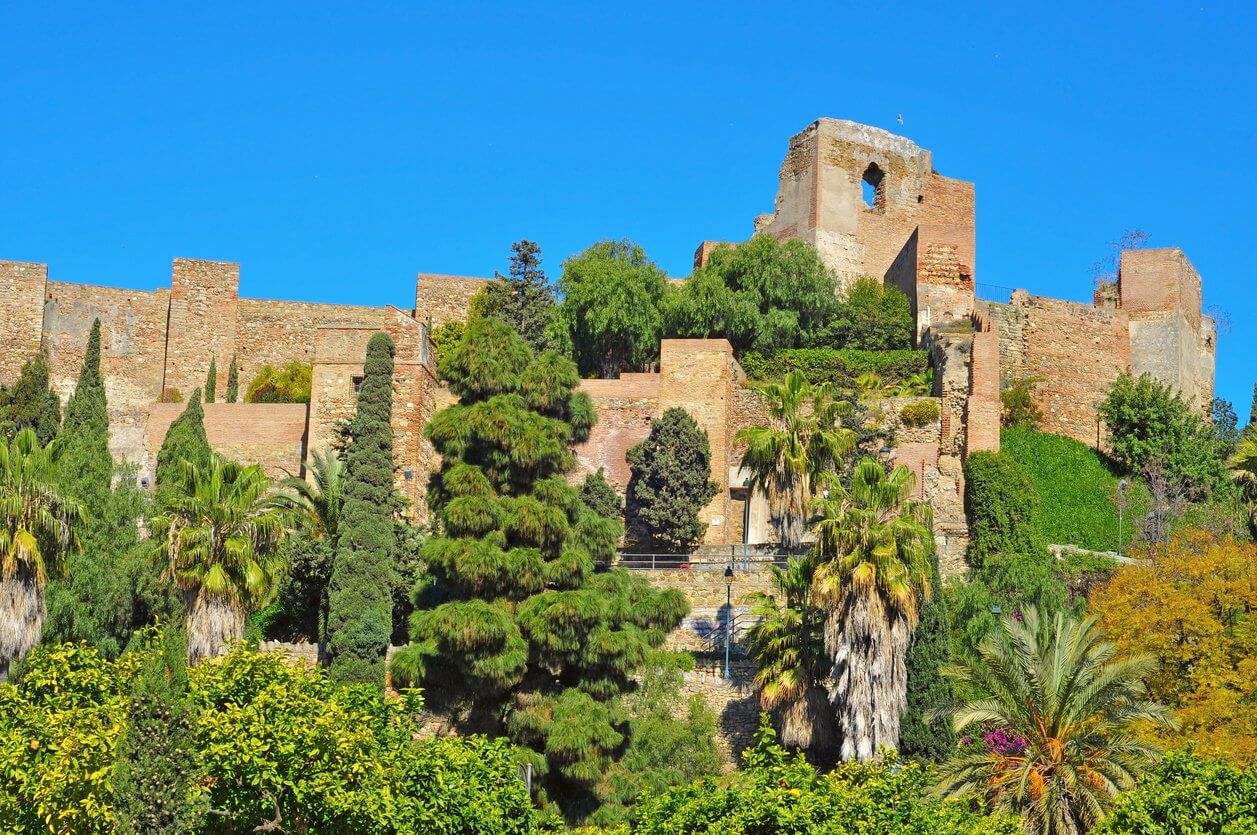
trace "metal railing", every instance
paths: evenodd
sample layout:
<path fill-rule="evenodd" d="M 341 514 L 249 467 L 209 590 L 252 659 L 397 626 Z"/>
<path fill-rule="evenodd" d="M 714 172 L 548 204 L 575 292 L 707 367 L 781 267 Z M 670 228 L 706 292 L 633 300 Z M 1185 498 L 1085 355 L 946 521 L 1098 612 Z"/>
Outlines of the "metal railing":
<path fill-rule="evenodd" d="M 769 564 L 784 568 L 791 558 L 801 556 L 807 549 L 788 550 L 777 546 L 734 545 L 730 546 L 705 546 L 691 553 L 660 553 L 625 551 L 618 553 L 614 565 L 628 569 L 645 570 L 713 570 L 731 567 L 736 571 L 764 570 Z"/>

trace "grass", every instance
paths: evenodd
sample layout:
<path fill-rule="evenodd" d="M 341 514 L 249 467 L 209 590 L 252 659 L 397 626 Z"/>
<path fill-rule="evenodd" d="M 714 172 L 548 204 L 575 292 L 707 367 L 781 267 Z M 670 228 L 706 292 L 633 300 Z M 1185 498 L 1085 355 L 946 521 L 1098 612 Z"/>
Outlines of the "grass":
<path fill-rule="evenodd" d="M 1039 526 L 1046 541 L 1053 544 L 1070 544 L 1092 550 L 1115 551 L 1118 545 L 1118 512 L 1114 499 L 1120 477 L 1101 454 L 1084 444 L 1068 437 L 1023 429 L 1006 428 L 1001 433 L 1001 451 L 1011 457 L 1027 470 L 1040 495 Z M 1123 540 L 1128 545 L 1133 538 L 1134 508 L 1128 508 L 1124 521 Z M 1137 500 L 1142 497 L 1142 487 L 1134 485 L 1128 495 Z"/>

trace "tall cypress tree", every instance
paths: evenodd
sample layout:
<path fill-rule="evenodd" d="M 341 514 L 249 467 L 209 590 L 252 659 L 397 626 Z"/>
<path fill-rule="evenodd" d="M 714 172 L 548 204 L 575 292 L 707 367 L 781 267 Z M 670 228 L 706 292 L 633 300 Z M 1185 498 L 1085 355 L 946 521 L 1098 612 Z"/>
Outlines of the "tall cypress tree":
<path fill-rule="evenodd" d="M 331 677 L 336 681 L 373 683 L 383 688 L 385 677 L 385 658 L 392 629 L 393 493 L 392 385 L 394 344 L 386 333 L 377 333 L 369 341 L 356 413 L 349 427 L 350 441 L 345 453 L 344 497 L 337 532 L 337 542 L 328 594 L 327 649 Z"/>
<path fill-rule="evenodd" d="M 926 717 L 930 710 L 952 703 L 954 696 L 951 681 L 940 674 L 940 667 L 949 662 L 949 617 L 944 596 L 937 555 L 931 556 L 931 597 L 920 605 L 918 624 L 907 659 L 907 701 L 901 718 L 899 752 L 905 756 L 920 760 L 943 761 L 955 752 L 956 737 L 949 720 L 941 717 L 929 722 Z"/>
<path fill-rule="evenodd" d="M 126 731 L 121 741 L 113 779 L 113 800 L 118 832 L 128 835 L 174 835 L 199 830 L 205 816 L 204 804 L 195 800 L 191 790 L 198 778 L 199 768 L 192 708 L 187 697 L 186 639 L 180 630 L 168 626 L 141 669 L 131 700 Z"/>
<path fill-rule="evenodd" d="M 111 482 L 114 463 L 108 449 L 109 427 L 106 396 L 101 368 L 101 324 L 98 317 L 93 323 L 74 393 L 67 403 L 61 434 L 66 447 L 61 468 L 63 485 L 91 511 L 100 503 Z"/>
<path fill-rule="evenodd" d="M 182 413 L 171 423 L 157 455 L 156 482 L 159 490 L 177 479 L 181 471 L 180 461 L 187 461 L 198 466 L 203 466 L 208 462 L 211 450 L 206 435 L 200 389 L 195 389 Z"/>
<path fill-rule="evenodd" d="M 226 403 L 236 403 L 238 399 L 238 376 L 239 372 L 237 358 L 233 353 L 230 363 L 228 374 L 226 393 Z"/>
<path fill-rule="evenodd" d="M 204 389 L 204 403 L 215 403 L 217 380 L 216 359 L 212 357 Z"/>

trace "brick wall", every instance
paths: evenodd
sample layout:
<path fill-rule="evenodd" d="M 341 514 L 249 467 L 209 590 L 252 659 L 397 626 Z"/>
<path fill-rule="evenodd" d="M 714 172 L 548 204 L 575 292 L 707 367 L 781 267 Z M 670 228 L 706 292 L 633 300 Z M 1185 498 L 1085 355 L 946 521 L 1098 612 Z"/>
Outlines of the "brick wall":
<path fill-rule="evenodd" d="M 193 389 L 204 385 L 212 357 L 220 374 L 225 375 L 236 348 L 239 264 L 179 258 L 174 260 L 168 322 L 164 387 L 169 390 L 179 390 L 186 398 Z M 219 389 L 225 387 L 225 376 L 219 380 Z"/>
<path fill-rule="evenodd" d="M 42 308 L 47 272 L 47 265 L 0 260 L 0 383 L 9 384 L 18 378 L 22 366 L 28 358 L 39 354 L 41 346 Z"/>
<path fill-rule="evenodd" d="M 490 279 L 475 277 L 425 273 L 420 273 L 417 278 L 415 304 L 415 318 L 422 323 L 430 322 L 434 328 L 451 320 L 465 320 L 471 298 L 482 289 Z"/>
<path fill-rule="evenodd" d="M 1000 448 L 1000 423 L 1001 419 L 999 329 L 998 322 L 982 310 L 972 315 L 976 330 L 972 342 L 969 371 L 970 383 L 965 419 L 966 423 L 965 455 L 975 451 L 987 451 L 998 452 Z"/>
<path fill-rule="evenodd" d="M 241 464 L 261 464 L 269 476 L 277 478 L 301 473 L 305 451 L 307 408 L 306 404 L 289 404 L 216 403 L 204 405 L 207 440 L 215 451 Z M 156 457 L 170 425 L 187 407 L 181 403 L 154 403 L 149 407 L 144 443 L 147 458 L 140 474 L 152 478 Z"/>
<path fill-rule="evenodd" d="M 240 299 L 237 308 L 237 333 L 234 351 L 238 358 L 241 397 L 263 364 L 280 366 L 292 361 L 313 363 L 317 329 L 323 325 L 342 324 L 359 325 L 382 329 L 386 320 L 385 308 L 251 299 Z M 225 393 L 227 366 L 220 362 L 218 366 L 220 396 Z"/>
<path fill-rule="evenodd" d="M 48 281 L 44 298 L 42 340 L 49 360 L 52 384 L 64 402 L 74 391 L 93 321 L 101 319 L 102 370 L 110 419 L 110 449 L 116 458 L 140 465 L 144 460 L 144 436 L 149 406 L 160 397 L 165 369 L 166 330 L 170 291 L 164 289 L 150 292 Z"/>

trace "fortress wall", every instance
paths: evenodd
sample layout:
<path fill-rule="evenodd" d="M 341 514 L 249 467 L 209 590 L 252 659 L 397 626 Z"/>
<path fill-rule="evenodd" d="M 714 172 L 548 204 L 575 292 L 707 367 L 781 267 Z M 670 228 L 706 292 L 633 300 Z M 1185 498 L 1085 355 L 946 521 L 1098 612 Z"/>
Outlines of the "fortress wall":
<path fill-rule="evenodd" d="M 999 452 L 1002 404 L 1000 397 L 1000 335 L 998 322 L 984 312 L 978 311 L 973 317 L 976 329 L 972 342 L 969 372 L 970 384 L 965 416 L 966 424 L 965 456 L 975 451 Z"/>
<path fill-rule="evenodd" d="M 659 374 L 622 374 L 618 380 L 583 380 L 580 388 L 591 397 L 599 419 L 592 430 L 589 439 L 575 448 L 579 478 L 603 468 L 608 481 L 622 496 L 626 492 L 630 476 L 626 455 L 629 448 L 647 438 L 654 417 L 658 412 Z"/>
<path fill-rule="evenodd" d="M 425 273 L 420 273 L 417 278 L 415 302 L 415 318 L 422 323 L 430 322 L 434 328 L 452 320 L 465 320 L 472 297 L 486 286 L 491 279 L 475 277 Z"/>
<path fill-rule="evenodd" d="M 42 344 L 49 360 L 52 384 L 64 402 L 73 394 L 94 319 L 101 319 L 102 368 L 110 417 L 110 448 L 115 458 L 138 464 L 144 459 L 144 435 L 148 406 L 160 397 L 165 366 L 166 330 L 170 291 L 163 289 L 150 292 L 48 281 L 43 301 Z"/>
<path fill-rule="evenodd" d="M 726 542 L 729 512 L 729 493 L 728 486 L 730 451 L 732 439 L 729 429 L 735 377 L 738 373 L 731 346 L 725 339 L 664 339 L 660 347 L 660 380 L 658 409 L 660 414 L 670 407 L 683 407 L 707 433 L 710 445 L 712 477 L 720 487 L 720 492 L 699 515 L 708 525 L 704 544 L 720 544 Z"/>
<path fill-rule="evenodd" d="M 173 264 L 169 313 L 164 386 L 165 390 L 178 390 L 186 399 L 192 390 L 204 385 L 212 357 L 220 376 L 218 390 L 224 389 L 231 356 L 235 352 L 237 339 L 237 311 L 239 280 L 239 264 L 178 258 Z"/>
<path fill-rule="evenodd" d="M 204 405 L 206 435 L 211 447 L 217 452 L 232 460 L 245 465 L 261 464 L 269 476 L 278 478 L 301 474 L 304 457 L 308 406 L 304 404 L 213 403 Z M 156 457 L 170 425 L 187 407 L 182 403 L 154 403 L 149 407 L 144 437 L 145 463 L 142 473 L 151 478 L 155 467 Z"/>
<path fill-rule="evenodd" d="M 28 358 L 40 354 L 41 344 L 43 299 L 47 277 L 47 265 L 0 260 L 0 383 L 10 384 L 18 378 L 22 366 Z"/>
<path fill-rule="evenodd" d="M 1036 400 L 1044 414 L 1043 430 L 1072 437 L 1096 447 L 1101 440 L 1096 408 L 1117 376 L 1131 366 L 1132 344 L 1125 312 L 1101 309 L 1089 305 L 1035 296 L 1017 289 L 1006 306 L 987 302 L 987 309 L 1000 328 L 1001 339 L 1000 354 L 1001 370 L 1006 384 L 1018 378 L 1035 377 L 1040 379 L 1034 389 Z"/>
<path fill-rule="evenodd" d="M 316 334 L 320 326 L 334 324 L 350 324 L 382 328 L 387 318 L 385 308 L 253 299 L 240 299 L 237 308 L 237 331 L 235 351 L 238 358 L 241 396 L 263 364 L 279 366 L 294 360 L 306 363 L 314 361 Z M 219 362 L 218 369 L 220 380 L 218 391 L 225 392 L 227 366 Z"/>

